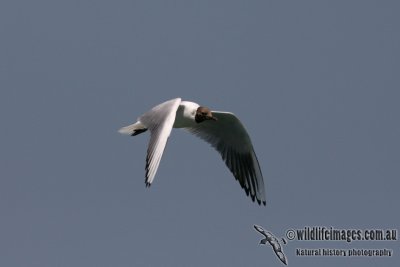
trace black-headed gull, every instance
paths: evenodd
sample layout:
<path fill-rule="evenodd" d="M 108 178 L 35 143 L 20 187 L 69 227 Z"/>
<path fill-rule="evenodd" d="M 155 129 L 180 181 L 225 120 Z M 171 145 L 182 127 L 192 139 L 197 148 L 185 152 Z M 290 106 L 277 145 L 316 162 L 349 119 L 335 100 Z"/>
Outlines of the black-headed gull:
<path fill-rule="evenodd" d="M 212 111 L 193 102 L 183 101 L 179 98 L 175 98 L 158 105 L 138 118 L 137 122 L 122 128 L 118 132 L 134 136 L 144 132 L 150 130 L 151 135 L 147 151 L 145 183 L 150 186 L 155 176 L 165 147 L 172 128 L 182 128 L 197 136 L 210 144 L 219 152 L 227 166 L 233 174 L 247 194 L 251 196 L 252 200 L 264 205 L 266 204 L 264 183 L 262 173 L 248 133 L 238 118 L 230 112 Z"/>

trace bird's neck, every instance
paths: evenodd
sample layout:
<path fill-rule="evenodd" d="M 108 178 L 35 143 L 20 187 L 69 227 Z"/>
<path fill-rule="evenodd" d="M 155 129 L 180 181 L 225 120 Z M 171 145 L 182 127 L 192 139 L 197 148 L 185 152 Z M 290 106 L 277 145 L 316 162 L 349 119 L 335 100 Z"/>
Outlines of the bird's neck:
<path fill-rule="evenodd" d="M 176 116 L 175 121 L 173 127 L 176 128 L 180 128 L 191 127 L 195 125 L 196 124 L 195 119 L 196 110 L 200 106 L 196 103 L 187 101 L 182 101 L 176 113 Z"/>

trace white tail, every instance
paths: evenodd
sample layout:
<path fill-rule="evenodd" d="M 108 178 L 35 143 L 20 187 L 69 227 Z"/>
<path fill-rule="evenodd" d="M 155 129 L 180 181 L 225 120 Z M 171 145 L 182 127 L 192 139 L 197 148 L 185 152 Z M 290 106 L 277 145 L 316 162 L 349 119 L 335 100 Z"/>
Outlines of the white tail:
<path fill-rule="evenodd" d="M 135 123 L 121 128 L 121 129 L 118 130 L 119 133 L 129 135 L 136 135 L 143 132 L 147 130 L 147 128 L 139 121 Z"/>

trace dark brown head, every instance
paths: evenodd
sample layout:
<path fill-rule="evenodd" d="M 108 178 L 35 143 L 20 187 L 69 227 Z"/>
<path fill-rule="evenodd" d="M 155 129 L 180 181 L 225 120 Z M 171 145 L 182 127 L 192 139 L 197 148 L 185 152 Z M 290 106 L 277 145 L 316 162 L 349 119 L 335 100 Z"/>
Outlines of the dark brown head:
<path fill-rule="evenodd" d="M 202 122 L 206 120 L 212 120 L 217 121 L 217 118 L 213 117 L 212 113 L 209 108 L 200 106 L 199 108 L 198 106 L 195 117 L 195 121 L 198 123 Z"/>

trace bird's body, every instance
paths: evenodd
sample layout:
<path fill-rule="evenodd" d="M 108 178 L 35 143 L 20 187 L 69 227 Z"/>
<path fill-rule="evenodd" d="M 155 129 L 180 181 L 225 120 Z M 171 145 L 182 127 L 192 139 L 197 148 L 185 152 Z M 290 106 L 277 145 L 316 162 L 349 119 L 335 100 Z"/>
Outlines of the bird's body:
<path fill-rule="evenodd" d="M 265 192 L 263 179 L 257 158 L 255 154 L 251 141 L 244 127 L 234 114 L 227 112 L 210 111 L 209 109 L 193 102 L 182 101 L 179 97 L 165 102 L 158 105 L 138 118 L 138 121 L 134 124 L 122 128 L 118 131 L 124 134 L 128 134 L 133 136 L 144 132 L 150 129 L 151 135 L 147 152 L 146 165 L 146 185 L 150 186 L 153 181 L 169 136 L 171 132 L 172 128 L 182 128 L 211 144 L 221 155 L 226 164 L 247 194 L 251 196 L 252 200 L 265 205 Z"/>
<path fill-rule="evenodd" d="M 192 127 L 196 124 L 195 120 L 196 110 L 198 109 L 199 105 L 193 102 L 186 101 L 182 101 L 179 106 L 176 112 L 176 117 L 173 126 L 173 128 L 181 128 Z"/>

